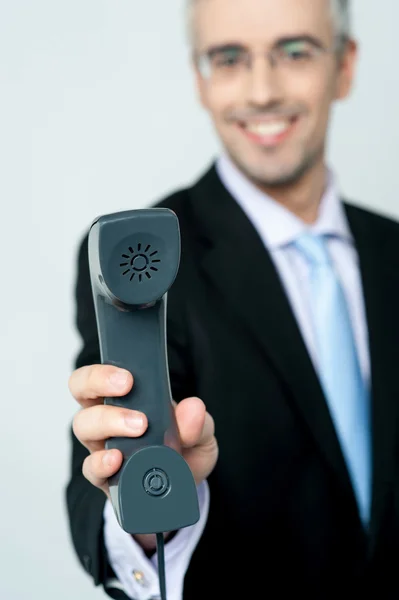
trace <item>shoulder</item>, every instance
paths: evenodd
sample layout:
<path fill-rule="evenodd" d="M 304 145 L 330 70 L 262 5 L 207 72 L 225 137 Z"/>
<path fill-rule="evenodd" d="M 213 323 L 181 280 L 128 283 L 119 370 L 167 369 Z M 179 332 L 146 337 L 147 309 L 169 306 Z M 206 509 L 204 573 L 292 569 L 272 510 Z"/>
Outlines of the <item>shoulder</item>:
<path fill-rule="evenodd" d="M 141 208 L 168 208 L 176 213 L 179 217 L 183 215 L 187 212 L 187 204 L 190 198 L 190 192 L 196 184 L 196 182 L 191 186 L 177 188 L 161 197 L 153 200 Z M 80 238 L 78 246 L 78 262 L 84 260 L 87 253 L 88 240 L 90 228 L 89 225 L 83 232 Z"/>
<path fill-rule="evenodd" d="M 188 209 L 188 203 L 190 199 L 190 187 L 183 187 L 177 189 L 169 194 L 155 201 L 149 205 L 149 208 L 167 208 L 175 212 L 179 217 L 184 215 Z"/>
<path fill-rule="evenodd" d="M 213 164 L 188 185 L 179 187 L 150 204 L 148 208 L 168 208 L 176 213 L 180 220 L 184 222 L 191 220 L 193 217 L 192 211 L 198 203 L 203 204 L 206 199 L 215 194 L 215 185 L 216 171 Z"/>
<path fill-rule="evenodd" d="M 344 200 L 344 204 L 351 225 L 356 227 L 356 229 L 361 229 L 365 234 L 369 234 L 387 242 L 394 242 L 399 243 L 399 218 L 381 213 L 374 209 L 362 207 L 352 201 Z"/>

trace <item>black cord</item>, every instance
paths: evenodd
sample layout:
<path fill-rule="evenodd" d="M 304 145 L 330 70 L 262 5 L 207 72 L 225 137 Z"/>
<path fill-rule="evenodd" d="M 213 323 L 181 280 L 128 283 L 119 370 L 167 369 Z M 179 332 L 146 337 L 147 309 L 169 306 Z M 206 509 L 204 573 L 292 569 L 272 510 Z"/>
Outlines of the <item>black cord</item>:
<path fill-rule="evenodd" d="M 158 566 L 159 580 L 160 588 L 161 600 L 167 600 L 166 591 L 165 561 L 164 552 L 164 536 L 162 532 L 156 534 L 157 547 L 158 561 Z"/>

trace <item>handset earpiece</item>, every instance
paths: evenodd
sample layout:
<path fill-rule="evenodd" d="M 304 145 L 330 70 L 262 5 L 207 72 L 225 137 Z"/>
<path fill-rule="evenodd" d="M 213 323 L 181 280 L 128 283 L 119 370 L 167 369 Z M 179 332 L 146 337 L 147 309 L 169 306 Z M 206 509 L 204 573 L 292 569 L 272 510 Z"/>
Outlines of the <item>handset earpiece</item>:
<path fill-rule="evenodd" d="M 171 395 L 167 358 L 166 329 L 167 294 L 177 275 L 180 262 L 180 234 L 178 218 L 172 210 L 160 208 L 149 208 L 103 215 L 92 223 L 89 233 L 89 265 L 102 362 L 129 370 L 135 379 L 130 393 L 121 398 L 104 398 L 106 404 L 142 411 L 148 417 L 148 430 L 139 438 L 112 438 L 106 441 L 106 449 L 117 448 L 123 453 L 123 462 L 119 471 L 109 480 L 111 501 L 120 526 L 129 533 L 156 533 L 176 530 L 194 524 L 200 518 L 196 486 L 191 470 L 180 452 L 181 448 Z"/>

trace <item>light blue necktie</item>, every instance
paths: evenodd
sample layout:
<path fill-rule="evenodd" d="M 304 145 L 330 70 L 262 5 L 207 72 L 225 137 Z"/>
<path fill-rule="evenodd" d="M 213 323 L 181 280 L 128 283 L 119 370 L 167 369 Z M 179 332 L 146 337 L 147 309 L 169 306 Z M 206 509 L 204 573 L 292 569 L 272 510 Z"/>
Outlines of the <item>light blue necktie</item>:
<path fill-rule="evenodd" d="M 358 504 L 360 516 L 365 526 L 369 523 L 371 496 L 371 455 L 370 402 L 369 393 L 362 376 L 345 295 L 330 258 L 324 236 L 307 234 L 301 236 L 295 244 L 305 257 L 310 265 L 310 277 L 312 297 L 312 312 L 317 343 L 317 355 L 320 379 L 325 393 L 330 411 L 347 465 Z"/>

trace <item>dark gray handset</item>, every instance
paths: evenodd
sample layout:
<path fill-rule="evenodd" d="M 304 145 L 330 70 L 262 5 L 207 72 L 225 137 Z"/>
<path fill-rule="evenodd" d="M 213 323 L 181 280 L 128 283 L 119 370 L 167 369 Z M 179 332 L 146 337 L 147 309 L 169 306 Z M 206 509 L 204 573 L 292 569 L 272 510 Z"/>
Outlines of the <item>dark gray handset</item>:
<path fill-rule="evenodd" d="M 128 533 L 157 533 L 177 530 L 195 523 L 199 518 L 197 490 L 191 470 L 181 454 L 181 448 L 171 395 L 168 366 L 166 336 L 167 293 L 176 278 L 180 262 L 180 234 L 178 218 L 172 210 L 160 208 L 149 208 L 109 214 L 99 217 L 92 223 L 89 234 L 89 265 L 102 362 L 130 370 L 135 380 L 130 393 L 123 397 L 103 399 L 106 404 L 142 411 L 148 417 L 148 431 L 139 438 L 122 437 L 107 439 L 106 448 L 118 448 L 123 454 L 123 463 L 119 471 L 109 480 L 111 501 L 120 526 Z"/>

